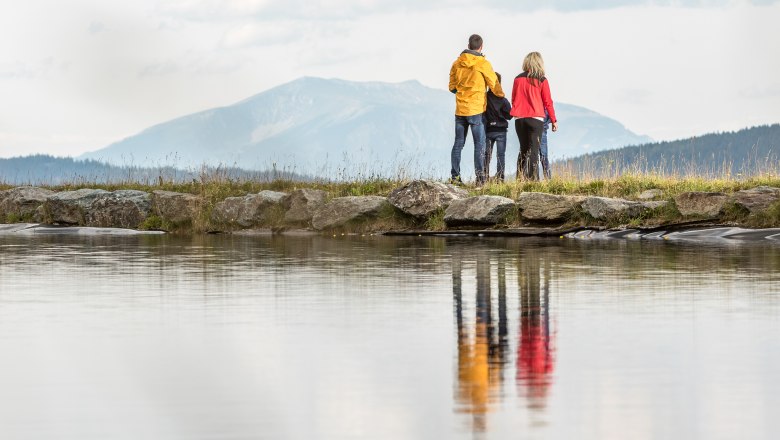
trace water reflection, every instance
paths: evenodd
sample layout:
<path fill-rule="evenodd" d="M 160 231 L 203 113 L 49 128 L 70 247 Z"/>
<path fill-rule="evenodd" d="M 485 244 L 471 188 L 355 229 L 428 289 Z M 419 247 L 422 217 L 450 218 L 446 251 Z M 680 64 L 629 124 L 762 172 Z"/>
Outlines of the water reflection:
<path fill-rule="evenodd" d="M 511 254 L 496 254 L 492 259 L 488 252 L 478 250 L 475 265 L 476 283 L 474 307 L 475 311 L 473 327 L 464 318 L 463 277 L 463 264 L 460 258 L 453 258 L 453 299 L 456 325 L 457 357 L 456 411 L 471 415 L 471 429 L 476 432 L 486 432 L 488 428 L 488 414 L 505 398 L 504 383 L 505 371 L 509 363 L 509 323 L 507 317 L 507 285 L 506 266 Z M 526 400 L 530 409 L 545 410 L 547 397 L 552 384 L 555 358 L 554 335 L 551 331 L 549 289 L 549 267 L 543 267 L 543 258 L 519 254 L 516 258 L 519 314 L 515 380 L 519 396 Z M 494 269 L 496 274 L 497 300 L 497 311 L 493 309 L 492 284 L 491 275 Z"/>
<path fill-rule="evenodd" d="M 549 267 L 541 267 L 541 258 L 528 257 L 518 261 L 518 283 L 520 298 L 519 332 L 517 354 L 517 369 L 516 378 L 521 395 L 525 395 L 531 408 L 544 410 L 549 390 L 553 381 L 552 375 L 554 368 L 554 351 L 553 338 L 551 334 L 550 321 Z"/>

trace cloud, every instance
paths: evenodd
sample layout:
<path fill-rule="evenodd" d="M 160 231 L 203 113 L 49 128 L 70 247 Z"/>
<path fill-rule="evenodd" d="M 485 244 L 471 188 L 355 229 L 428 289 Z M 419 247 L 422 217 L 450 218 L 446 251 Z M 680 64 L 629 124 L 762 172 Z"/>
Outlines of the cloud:
<path fill-rule="evenodd" d="M 26 80 L 39 78 L 44 76 L 57 67 L 53 57 L 47 57 L 37 62 L 24 62 L 20 61 L 12 63 L 0 63 L 0 79 L 24 79 Z M 66 63 L 59 66 L 63 69 L 67 68 Z"/>
<path fill-rule="evenodd" d="M 88 32 L 93 35 L 103 32 L 107 29 L 106 28 L 104 24 L 105 23 L 94 21 L 92 22 L 91 22 L 88 28 Z"/>
<path fill-rule="evenodd" d="M 354 18 L 377 14 L 407 12 L 420 12 L 447 9 L 461 10 L 475 7 L 473 0 L 430 0 L 421 2 L 417 0 L 290 0 L 283 2 L 267 0 L 178 0 L 160 5 L 158 10 L 161 14 L 194 21 L 235 20 L 245 20 L 249 18 L 268 20 L 277 18 L 298 19 L 307 19 L 321 21 L 336 19 Z M 554 10 L 562 12 L 571 12 L 608 9 L 632 6 L 666 6 L 696 8 L 712 8 L 737 4 L 768 5 L 776 3 L 780 0 L 551 0 L 519 3 L 515 0 L 488 0 L 478 3 L 481 9 L 499 10 L 517 13 L 541 10 Z"/>

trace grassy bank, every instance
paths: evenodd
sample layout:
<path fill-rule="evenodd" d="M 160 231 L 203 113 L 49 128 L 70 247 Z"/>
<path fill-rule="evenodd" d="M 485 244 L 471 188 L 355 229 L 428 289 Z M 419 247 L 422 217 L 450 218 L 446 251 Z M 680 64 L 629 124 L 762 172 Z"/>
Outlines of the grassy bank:
<path fill-rule="evenodd" d="M 570 177 L 537 182 L 517 181 L 502 183 L 493 182 L 480 188 L 468 185 L 464 187 L 473 195 L 496 195 L 516 199 L 522 192 L 539 192 L 562 195 L 596 196 L 634 200 L 644 191 L 651 189 L 661 190 L 663 194 L 658 200 L 672 201 L 678 194 L 694 191 L 731 193 L 760 186 L 780 187 L 780 175 L 772 174 L 743 178 L 726 176 L 722 178 L 677 177 L 649 174 L 625 174 L 614 178 L 602 179 L 574 178 Z M 228 197 L 240 196 L 265 190 L 288 192 L 303 188 L 319 189 L 328 192 L 330 197 L 377 195 L 384 196 L 407 182 L 393 179 L 373 178 L 349 182 L 317 181 L 306 182 L 287 180 L 259 181 L 225 179 L 205 177 L 184 183 L 167 182 L 161 179 L 153 183 L 128 182 L 107 184 L 82 182 L 46 187 L 55 191 L 67 191 L 85 188 L 112 190 L 131 189 L 148 192 L 162 190 L 194 194 L 202 198 L 201 214 L 188 225 L 181 225 L 175 229 L 182 232 L 205 232 L 216 228 L 210 222 L 210 214 L 216 204 Z M 598 222 L 584 214 L 574 215 L 565 226 L 585 226 L 598 225 L 610 227 L 629 226 L 654 226 L 692 220 L 683 217 L 671 203 L 664 207 L 638 218 L 621 218 L 607 223 Z M 423 221 L 413 220 L 397 213 L 389 212 L 373 224 L 356 225 L 353 229 L 359 231 L 417 228 L 431 230 L 444 230 L 443 212 Z M 749 227 L 780 227 L 780 203 L 760 215 L 751 214 L 735 206 L 728 206 L 720 220 L 725 223 Z M 518 215 L 509 217 L 501 227 L 513 227 L 524 226 Z M 276 216 L 264 227 L 283 227 L 280 216 Z M 146 224 L 148 228 L 160 227 L 153 217 Z M 11 185 L 0 185 L 0 189 L 9 189 Z"/>

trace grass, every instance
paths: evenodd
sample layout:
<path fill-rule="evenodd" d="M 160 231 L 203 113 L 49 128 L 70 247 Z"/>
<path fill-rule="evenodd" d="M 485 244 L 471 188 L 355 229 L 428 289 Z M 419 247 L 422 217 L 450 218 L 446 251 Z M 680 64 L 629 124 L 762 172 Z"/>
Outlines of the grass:
<path fill-rule="evenodd" d="M 539 192 L 562 195 L 596 196 L 616 198 L 635 199 L 643 192 L 650 189 L 659 189 L 663 195 L 657 200 L 668 200 L 668 205 L 634 218 L 625 218 L 604 222 L 597 222 L 580 211 L 566 223 L 571 226 L 591 225 L 595 223 L 610 227 L 661 225 L 684 220 L 672 202 L 677 195 L 691 191 L 731 193 L 760 186 L 780 187 L 780 172 L 747 177 L 726 175 L 714 179 L 695 175 L 665 175 L 658 173 L 628 173 L 608 178 L 589 178 L 561 172 L 557 178 L 541 181 L 513 181 L 502 183 L 492 182 L 479 189 L 472 186 L 465 186 L 471 195 L 495 195 L 516 199 L 522 192 Z M 386 196 L 394 189 L 408 182 L 409 178 L 386 178 L 371 176 L 349 181 L 298 181 L 283 179 L 264 181 L 234 179 L 218 174 L 203 174 L 200 179 L 183 182 L 168 181 L 162 178 L 145 183 L 130 181 L 114 183 L 104 183 L 79 181 L 61 185 L 42 186 L 55 191 L 69 191 L 83 188 L 104 189 L 110 191 L 121 189 L 132 189 L 147 192 L 162 190 L 198 195 L 202 202 L 195 217 L 188 224 L 174 225 L 154 215 L 149 217 L 139 228 L 198 233 L 216 230 L 218 225 L 212 224 L 211 215 L 216 204 L 228 197 L 238 197 L 266 190 L 288 192 L 304 188 L 324 190 L 332 197 L 376 195 Z M 356 232 L 414 228 L 438 231 L 446 229 L 443 210 L 438 211 L 424 221 L 418 221 L 391 210 L 369 221 L 364 221 L 344 228 Z M 752 214 L 731 203 L 721 217 L 721 221 L 751 227 L 780 227 L 780 202 L 759 214 Z M 263 226 L 271 228 L 284 228 L 283 211 L 269 213 Z M 515 227 L 523 225 L 518 213 L 512 213 L 499 227 Z M 0 213 L 6 221 L 21 221 L 12 213 Z M 0 189 L 10 189 L 12 185 L 0 184 Z"/>

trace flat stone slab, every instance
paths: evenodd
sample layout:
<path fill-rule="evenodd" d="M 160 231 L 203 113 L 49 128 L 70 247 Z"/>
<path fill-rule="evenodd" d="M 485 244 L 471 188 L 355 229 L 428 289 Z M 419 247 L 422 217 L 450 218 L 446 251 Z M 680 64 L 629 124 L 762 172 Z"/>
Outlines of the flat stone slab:
<path fill-rule="evenodd" d="M 362 221 L 377 217 L 384 209 L 393 209 L 385 197 L 375 196 L 350 196 L 344 197 L 334 198 L 315 212 L 312 221 L 313 228 L 318 230 L 335 229 L 346 225 L 349 223 Z"/>
<path fill-rule="evenodd" d="M 444 221 L 449 226 L 474 225 L 495 225 L 504 220 L 516 206 L 513 200 L 505 197 L 488 195 L 481 195 L 464 199 L 454 200 L 445 211 Z"/>
<path fill-rule="evenodd" d="M 68 235 L 91 236 L 127 236 L 150 235 L 160 235 L 165 233 L 161 231 L 140 231 L 131 229 L 113 228 L 83 227 L 62 227 L 38 224 L 20 223 L 21 224 L 0 225 L 0 236 L 15 235 Z"/>
<path fill-rule="evenodd" d="M 636 217 L 649 210 L 654 209 L 641 202 L 637 202 L 614 198 L 597 197 L 587 197 L 582 204 L 582 208 L 595 219 L 602 220 L 607 220 L 618 219 L 624 217 Z"/>
<path fill-rule="evenodd" d="M 675 197 L 675 204 L 679 212 L 684 216 L 711 218 L 717 217 L 723 210 L 726 204 L 730 199 L 727 194 L 716 192 L 688 192 L 682 193 Z"/>
<path fill-rule="evenodd" d="M 423 180 L 415 180 L 401 187 L 395 189 L 388 195 L 388 201 L 394 206 L 403 212 L 419 219 L 424 219 L 430 216 L 440 209 L 446 209 L 452 201 L 462 199 L 468 198 L 469 194 L 466 190 L 453 185 L 440 182 Z"/>
<path fill-rule="evenodd" d="M 752 189 L 739 191 L 734 194 L 734 200 L 737 205 L 745 208 L 752 213 L 757 213 L 765 210 L 775 203 L 780 202 L 780 188 L 761 186 Z"/>
<path fill-rule="evenodd" d="M 670 232 L 662 231 L 647 232 L 633 229 L 610 231 L 585 230 L 566 234 L 566 238 L 581 239 L 623 239 L 646 240 L 658 240 L 688 242 L 759 242 L 780 244 L 780 228 L 762 229 L 750 229 L 731 227 L 715 227 L 717 228 L 697 229 Z"/>
<path fill-rule="evenodd" d="M 262 224 L 269 220 L 273 208 L 277 206 L 281 207 L 281 202 L 288 194 L 272 191 L 262 191 L 256 194 L 249 194 L 243 197 L 229 197 L 222 201 L 216 204 L 212 212 L 212 219 L 215 223 L 232 227 L 241 227 L 246 228 Z"/>
<path fill-rule="evenodd" d="M 198 214 L 198 210 L 202 202 L 201 198 L 195 195 L 191 194 L 157 190 L 152 193 L 151 205 L 152 213 L 160 218 L 173 224 L 181 224 L 191 222 Z"/>
<path fill-rule="evenodd" d="M 290 224 L 303 224 L 311 222 L 314 216 L 314 213 L 326 203 L 328 195 L 326 191 L 311 189 L 300 189 L 292 192 L 286 197 L 281 202 L 286 211 L 284 217 L 284 222 Z"/>
<path fill-rule="evenodd" d="M 573 216 L 585 198 L 576 196 L 568 196 L 534 192 L 526 192 L 520 194 L 517 200 L 517 206 L 520 212 L 520 216 L 526 220 L 542 222 L 561 222 L 565 221 Z"/>
<path fill-rule="evenodd" d="M 21 219 L 39 221 L 43 219 L 33 219 L 39 214 L 38 210 L 45 201 L 48 196 L 54 194 L 52 190 L 34 187 L 18 187 L 3 191 L 0 191 L 0 220 L 4 220 L 8 217 L 15 216 L 17 220 Z"/>

